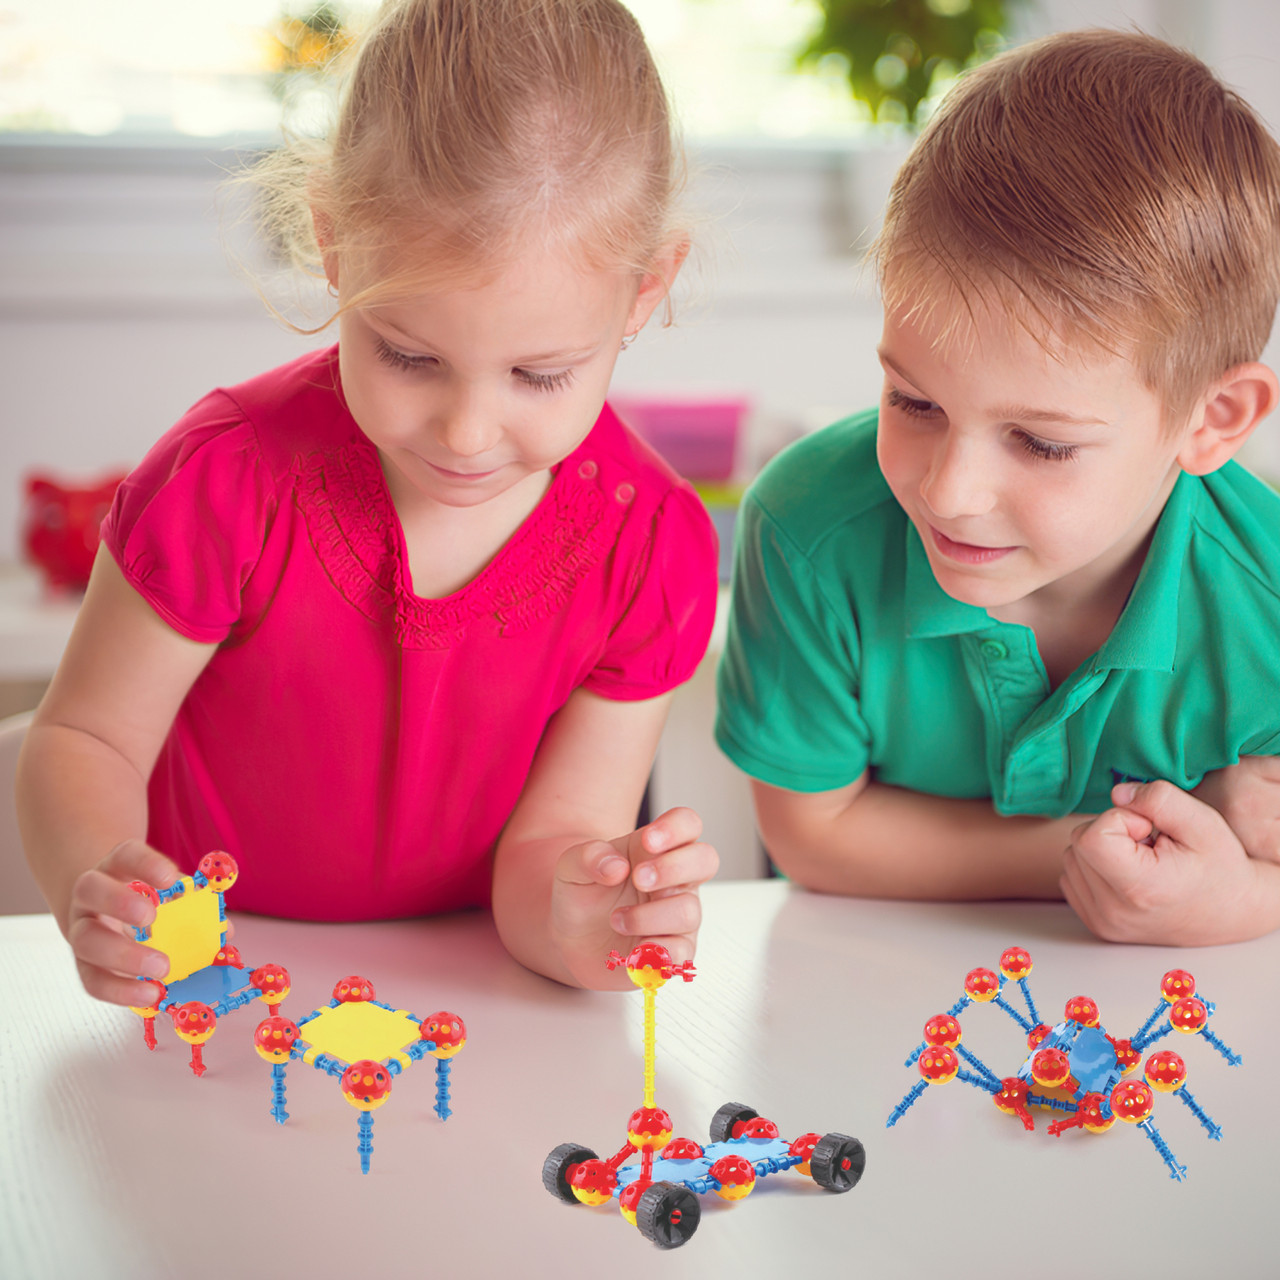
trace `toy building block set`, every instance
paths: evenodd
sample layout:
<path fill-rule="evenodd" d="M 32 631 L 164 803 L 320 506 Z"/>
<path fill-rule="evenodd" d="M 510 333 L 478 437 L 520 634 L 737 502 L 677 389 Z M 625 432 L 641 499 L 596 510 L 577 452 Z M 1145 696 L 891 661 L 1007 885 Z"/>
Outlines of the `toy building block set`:
<path fill-rule="evenodd" d="M 423 1019 L 376 1000 L 373 985 L 363 977 L 353 976 L 339 980 L 328 1005 L 307 1015 L 296 1024 L 282 1017 L 268 1017 L 257 1026 L 254 1039 L 258 1054 L 272 1064 L 273 1102 L 271 1113 L 280 1125 L 289 1118 L 285 1106 L 285 1068 L 291 1057 L 339 1079 L 343 1096 L 358 1112 L 358 1148 L 362 1173 L 369 1173 L 372 1150 L 373 1111 L 389 1100 L 393 1078 L 430 1054 L 436 1061 L 436 1113 L 442 1122 L 450 1117 L 450 1061 L 466 1044 L 466 1030 L 462 1019 L 447 1010 L 434 1013 Z"/>
<path fill-rule="evenodd" d="M 679 1247 L 695 1233 L 702 1214 L 697 1196 L 711 1192 L 729 1201 L 744 1199 L 764 1176 L 794 1168 L 833 1193 L 849 1191 L 858 1181 L 865 1167 L 865 1152 L 860 1140 L 838 1133 L 807 1133 L 790 1142 L 780 1137 L 778 1126 L 748 1107 L 733 1102 L 721 1107 L 711 1120 L 709 1144 L 674 1137 L 671 1116 L 654 1102 L 655 992 L 673 977 L 693 980 L 693 964 L 675 965 L 664 946 L 642 943 L 624 959 L 617 951 L 610 954 L 608 968 L 625 965 L 630 980 L 644 991 L 644 1102 L 628 1119 L 626 1141 L 614 1156 L 602 1161 L 593 1150 L 576 1143 L 561 1144 L 548 1155 L 543 1167 L 543 1184 L 552 1195 L 569 1204 L 601 1205 L 616 1197 L 622 1214 L 648 1239 L 661 1248 Z M 638 1154 L 639 1164 L 625 1163 Z"/>
<path fill-rule="evenodd" d="M 1117 1119 L 1143 1131 L 1174 1179 L 1182 1182 L 1187 1175 L 1151 1119 L 1157 1092 L 1175 1094 L 1214 1141 L 1222 1132 L 1186 1087 L 1187 1067 L 1181 1056 L 1169 1048 L 1150 1053 L 1143 1068 L 1144 1080 L 1124 1079 L 1138 1067 L 1146 1050 L 1173 1031 L 1205 1040 L 1234 1067 L 1242 1062 L 1207 1026 L 1217 1006 L 1196 992 L 1195 978 L 1183 969 L 1172 969 L 1162 976 L 1159 1001 L 1141 1028 L 1130 1038 L 1113 1038 L 1101 1024 L 1098 1005 L 1085 995 L 1067 1001 L 1063 1020 L 1052 1027 L 1042 1021 L 1026 981 L 1033 963 L 1025 948 L 1014 946 L 1001 953 L 999 976 L 988 968 L 975 968 L 965 976 L 963 996 L 947 1011 L 927 1019 L 923 1040 L 904 1063 L 917 1066 L 922 1078 L 890 1113 L 886 1128 L 895 1125 L 930 1085 L 945 1084 L 957 1078 L 989 1094 L 998 1110 L 1018 1117 L 1027 1131 L 1035 1128 L 1029 1107 L 1045 1108 L 1066 1114 L 1047 1128 L 1054 1137 L 1074 1127 L 1098 1134 L 1109 1131 Z M 1002 1009 L 1025 1033 L 1028 1054 L 1016 1074 L 1001 1078 L 963 1045 L 958 1015 L 972 1004 L 992 1004 Z M 1019 986 L 1026 1008 L 1026 1016 L 1003 998 L 1010 982 Z"/>

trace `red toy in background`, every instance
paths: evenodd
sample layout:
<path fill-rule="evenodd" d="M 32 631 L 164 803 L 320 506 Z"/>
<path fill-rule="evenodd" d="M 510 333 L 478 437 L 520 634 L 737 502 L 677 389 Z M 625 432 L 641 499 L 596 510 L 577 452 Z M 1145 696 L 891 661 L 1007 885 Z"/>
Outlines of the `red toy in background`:
<path fill-rule="evenodd" d="M 22 523 L 22 545 L 27 558 L 41 570 L 48 587 L 54 590 L 83 590 L 87 584 L 99 541 L 99 528 L 109 509 L 117 488 L 128 472 L 121 471 L 104 477 L 101 481 L 86 487 L 66 486 L 44 475 L 32 474 L 25 480 L 26 502 Z"/>

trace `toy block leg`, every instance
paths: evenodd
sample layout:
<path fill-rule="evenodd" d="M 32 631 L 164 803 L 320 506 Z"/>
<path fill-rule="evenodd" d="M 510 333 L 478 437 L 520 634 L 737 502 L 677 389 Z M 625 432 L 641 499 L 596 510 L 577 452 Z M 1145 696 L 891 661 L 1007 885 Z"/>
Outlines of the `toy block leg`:
<path fill-rule="evenodd" d="M 371 1112 L 362 1110 L 358 1116 L 358 1149 L 360 1157 L 362 1175 L 370 1172 L 370 1165 L 373 1148 L 372 1136 L 373 1126 L 373 1117 Z"/>
<path fill-rule="evenodd" d="M 1220 1140 L 1223 1131 L 1202 1108 L 1196 1099 L 1184 1086 L 1175 1094 L 1199 1121 L 1213 1140 Z"/>
<path fill-rule="evenodd" d="M 284 1063 L 272 1063 L 273 1089 L 273 1104 L 271 1114 L 279 1124 L 285 1123 L 289 1117 L 285 1108 L 286 1098 L 286 1068 Z"/>
<path fill-rule="evenodd" d="M 197 1077 L 201 1077 L 205 1073 L 206 1068 L 202 1060 L 202 1046 L 198 1043 L 192 1043 L 192 1051 L 190 1065 L 193 1072 Z"/>
<path fill-rule="evenodd" d="M 1179 1164 L 1158 1130 L 1149 1119 L 1140 1123 L 1136 1126 L 1145 1132 L 1169 1169 L 1171 1178 L 1180 1181 L 1185 1180 L 1186 1166 Z"/>
<path fill-rule="evenodd" d="M 155 1013 L 143 1017 L 144 1042 L 149 1050 L 154 1051 L 157 1047 L 157 1043 L 154 1029 Z"/>
<path fill-rule="evenodd" d="M 1242 1057 L 1230 1048 L 1206 1026 L 1197 1033 L 1218 1051 L 1226 1060 L 1229 1064 L 1234 1066 L 1242 1064 Z"/>
<path fill-rule="evenodd" d="M 443 1122 L 452 1114 L 450 1106 L 450 1082 L 451 1062 L 446 1059 L 437 1059 L 436 1068 L 436 1101 L 433 1110 Z"/>

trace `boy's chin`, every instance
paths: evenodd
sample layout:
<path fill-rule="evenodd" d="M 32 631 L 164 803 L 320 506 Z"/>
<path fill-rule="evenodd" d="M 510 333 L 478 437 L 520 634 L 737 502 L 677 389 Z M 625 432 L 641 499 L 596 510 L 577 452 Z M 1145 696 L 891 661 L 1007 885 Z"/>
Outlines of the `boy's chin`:
<path fill-rule="evenodd" d="M 942 565 L 930 560 L 938 584 L 948 596 L 959 602 L 988 610 L 1012 605 L 1025 598 L 1033 588 L 1025 582 L 1010 578 L 1002 579 L 958 568 L 952 565 Z"/>

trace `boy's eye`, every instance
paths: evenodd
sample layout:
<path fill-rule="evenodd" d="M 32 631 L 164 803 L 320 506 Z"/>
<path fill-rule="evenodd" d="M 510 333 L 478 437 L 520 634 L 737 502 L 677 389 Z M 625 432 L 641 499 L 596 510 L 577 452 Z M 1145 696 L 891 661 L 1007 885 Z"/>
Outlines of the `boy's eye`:
<path fill-rule="evenodd" d="M 403 370 L 420 370 L 432 367 L 436 362 L 433 356 L 414 356 L 391 347 L 384 339 L 378 337 L 376 343 L 376 352 L 378 360 L 391 367 Z"/>
<path fill-rule="evenodd" d="M 1023 448 L 1033 456 L 1039 459 L 1053 461 L 1071 461 L 1077 456 L 1079 446 L 1059 444 L 1043 440 L 1020 429 L 1015 434 Z"/>
<path fill-rule="evenodd" d="M 939 412 L 939 406 L 933 402 L 908 396 L 891 384 L 887 390 L 886 400 L 890 406 L 913 416 L 930 416 Z"/>
<path fill-rule="evenodd" d="M 553 391 L 561 389 L 570 384 L 573 378 L 573 371 L 568 369 L 551 373 L 541 373 L 524 369 L 517 369 L 513 371 L 519 380 L 532 388 L 543 391 Z"/>

